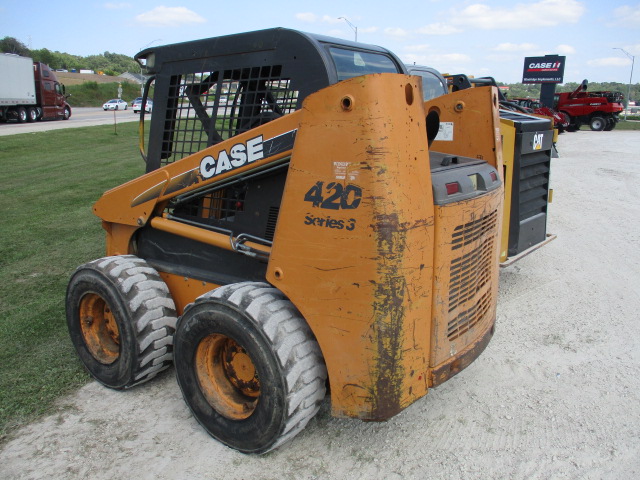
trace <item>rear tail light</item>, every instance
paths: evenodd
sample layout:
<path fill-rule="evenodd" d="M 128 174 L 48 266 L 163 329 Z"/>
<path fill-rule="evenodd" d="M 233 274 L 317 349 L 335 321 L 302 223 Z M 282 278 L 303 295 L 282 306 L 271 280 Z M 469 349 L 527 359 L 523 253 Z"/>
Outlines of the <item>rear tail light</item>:
<path fill-rule="evenodd" d="M 457 182 L 453 182 L 451 183 L 447 183 L 446 186 L 447 194 L 450 195 L 454 194 L 459 192 L 460 190 L 459 184 Z"/>

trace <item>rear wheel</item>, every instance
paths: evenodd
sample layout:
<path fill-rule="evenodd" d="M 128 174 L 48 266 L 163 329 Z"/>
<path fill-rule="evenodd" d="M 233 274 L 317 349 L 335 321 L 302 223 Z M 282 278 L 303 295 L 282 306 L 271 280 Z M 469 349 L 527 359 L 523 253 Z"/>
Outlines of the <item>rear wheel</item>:
<path fill-rule="evenodd" d="M 591 118 L 590 123 L 590 127 L 592 131 L 600 131 L 604 130 L 607 122 L 606 121 L 603 117 L 597 116 L 595 116 Z"/>
<path fill-rule="evenodd" d="M 140 258 L 131 255 L 102 258 L 79 267 L 73 275 L 68 285 L 66 304 L 68 327 L 72 342 L 81 360 L 91 375 L 102 384 L 115 389 L 127 388 L 152 378 L 171 364 L 173 336 L 176 322 L 175 306 L 167 287 L 156 271 Z"/>
<path fill-rule="evenodd" d="M 27 121 L 30 122 L 35 122 L 38 118 L 38 112 L 36 108 L 34 107 L 29 107 L 27 110 Z"/>
<path fill-rule="evenodd" d="M 246 453 L 264 453 L 277 447 L 299 433 L 316 413 L 324 397 L 327 372 L 319 347 L 310 329 L 293 304 L 278 290 L 265 283 L 246 282 L 221 287 L 200 297 L 186 309 L 179 321 L 175 337 L 175 359 L 177 378 L 185 400 L 195 417 L 212 436 L 229 446 Z"/>
<path fill-rule="evenodd" d="M 610 131 L 614 129 L 616 125 L 617 121 L 612 115 L 611 117 L 607 117 L 606 121 L 606 125 L 604 129 L 604 131 Z"/>
<path fill-rule="evenodd" d="M 17 119 L 18 123 L 23 123 L 27 122 L 28 118 L 28 116 L 26 108 L 22 107 L 18 107 L 17 110 Z"/>

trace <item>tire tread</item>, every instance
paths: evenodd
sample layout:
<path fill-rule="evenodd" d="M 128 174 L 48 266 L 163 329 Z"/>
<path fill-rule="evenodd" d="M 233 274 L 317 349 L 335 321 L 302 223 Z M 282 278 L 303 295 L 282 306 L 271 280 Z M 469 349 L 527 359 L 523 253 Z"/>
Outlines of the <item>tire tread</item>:
<path fill-rule="evenodd" d="M 311 330 L 297 308 L 277 289 L 268 284 L 260 282 L 243 282 L 220 287 L 198 298 L 195 303 L 204 302 L 211 298 L 218 299 L 247 314 L 270 341 L 279 363 L 286 386 L 286 417 L 281 434 L 271 446 L 261 453 L 265 453 L 287 442 L 303 429 L 319 409 L 326 392 L 327 370 L 318 344 Z"/>
<path fill-rule="evenodd" d="M 124 302 L 129 311 L 137 345 L 137 358 L 131 382 L 125 388 L 144 383 L 172 365 L 172 353 L 173 337 L 177 321 L 176 307 L 167 286 L 156 270 L 149 266 L 146 261 L 133 255 L 122 255 L 98 259 L 78 268 L 91 268 L 105 275 L 124 296 Z"/>

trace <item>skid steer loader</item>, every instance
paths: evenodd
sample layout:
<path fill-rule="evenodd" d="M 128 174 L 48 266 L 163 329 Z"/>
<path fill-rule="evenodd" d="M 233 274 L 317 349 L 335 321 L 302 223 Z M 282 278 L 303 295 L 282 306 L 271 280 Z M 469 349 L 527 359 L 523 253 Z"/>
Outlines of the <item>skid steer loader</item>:
<path fill-rule="evenodd" d="M 292 438 L 310 421 L 329 390 L 332 415 L 376 421 L 387 420 L 469 365 L 484 349 L 494 333 L 503 188 L 497 93 L 491 89 L 472 89 L 423 101 L 422 78 L 409 75 L 397 57 L 383 48 L 284 29 L 272 29 L 145 49 L 136 56 L 153 76 L 145 88 L 155 81 L 148 147 L 144 146 L 144 116 L 141 112 L 141 147 L 148 173 L 104 193 L 93 207 L 106 232 L 106 257 L 80 266 L 70 279 L 66 298 L 68 328 L 75 348 L 90 374 L 109 388 L 124 389 L 150 379 L 174 362 L 179 386 L 192 413 L 212 437 L 245 453 L 265 453 Z M 455 122 L 448 153 L 429 150 L 444 113 Z"/>

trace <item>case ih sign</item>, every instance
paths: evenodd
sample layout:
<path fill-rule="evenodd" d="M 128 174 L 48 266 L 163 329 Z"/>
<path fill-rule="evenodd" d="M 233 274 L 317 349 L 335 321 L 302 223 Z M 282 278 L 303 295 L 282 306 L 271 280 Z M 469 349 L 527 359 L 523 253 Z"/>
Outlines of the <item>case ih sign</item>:
<path fill-rule="evenodd" d="M 525 57 L 522 83 L 526 84 L 547 83 L 562 83 L 563 79 L 565 60 L 566 56 L 548 55 L 541 57 Z"/>

